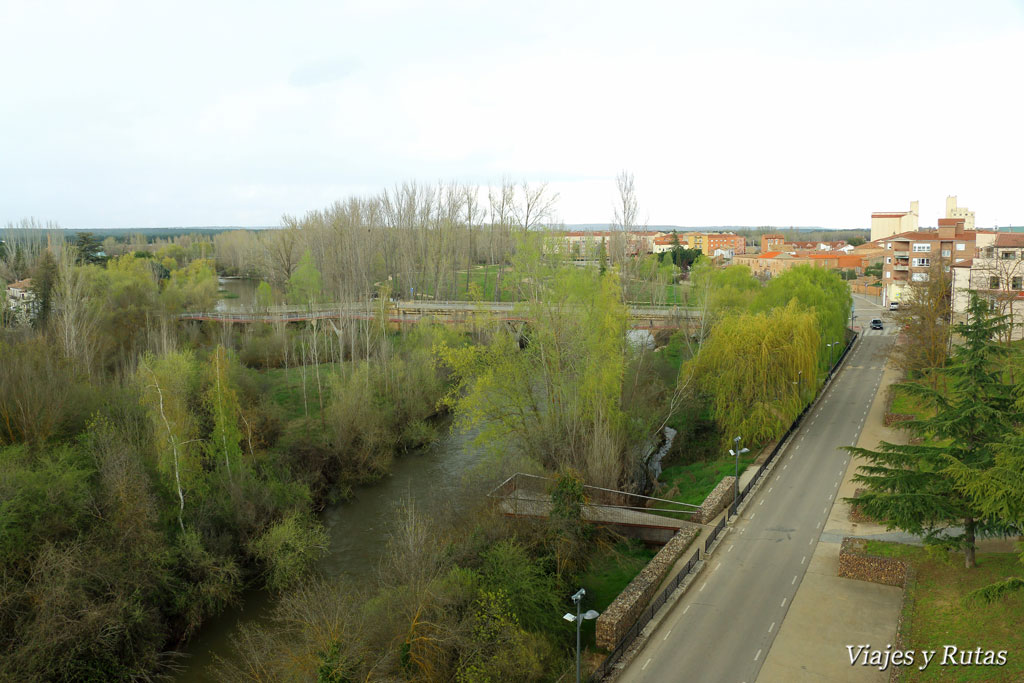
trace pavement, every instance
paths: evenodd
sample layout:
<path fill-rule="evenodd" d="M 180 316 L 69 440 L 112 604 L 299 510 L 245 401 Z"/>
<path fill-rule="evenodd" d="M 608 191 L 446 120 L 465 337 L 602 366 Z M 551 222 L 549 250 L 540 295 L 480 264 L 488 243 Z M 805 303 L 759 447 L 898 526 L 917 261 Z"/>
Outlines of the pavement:
<path fill-rule="evenodd" d="M 619 681 L 667 681 L 720 682 L 787 681 L 794 676 L 791 660 L 780 660 L 773 672 L 757 679 L 805 580 L 811 582 L 806 595 L 811 609 L 824 603 L 820 596 L 815 602 L 813 590 L 831 592 L 827 586 L 810 589 L 828 572 L 828 554 L 838 554 L 838 544 L 821 540 L 821 534 L 850 465 L 850 455 L 839 448 L 857 443 L 883 377 L 883 360 L 894 338 L 891 324 L 885 330 L 865 332 L 823 396 L 772 466 L 770 473 L 719 542 L 716 550 L 705 558 L 705 568 L 687 592 L 650 629 L 645 644 L 620 674 Z M 874 584 L 863 584 L 869 588 L 849 597 L 852 606 L 847 617 L 817 609 L 813 624 L 833 648 L 817 654 L 805 653 L 808 661 L 836 659 L 836 664 L 850 666 L 840 631 L 828 635 L 827 621 L 838 629 L 863 629 L 878 620 L 860 608 L 877 603 L 882 611 L 891 602 L 884 591 L 874 591 Z M 817 563 L 813 559 L 818 546 L 825 545 Z M 854 623 L 863 613 L 865 623 Z M 819 677 L 806 680 L 831 680 Z"/>

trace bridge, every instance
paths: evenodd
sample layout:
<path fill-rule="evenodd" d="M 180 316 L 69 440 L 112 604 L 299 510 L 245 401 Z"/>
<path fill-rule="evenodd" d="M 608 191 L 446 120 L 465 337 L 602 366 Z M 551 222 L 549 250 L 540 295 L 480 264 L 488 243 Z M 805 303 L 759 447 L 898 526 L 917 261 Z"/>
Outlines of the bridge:
<path fill-rule="evenodd" d="M 392 324 L 413 324 L 426 319 L 449 323 L 470 323 L 473 315 L 485 314 L 491 320 L 510 323 L 525 323 L 529 319 L 515 310 L 517 304 L 509 302 L 415 301 L 391 301 L 382 306 L 377 302 L 348 302 L 310 307 L 290 306 L 275 306 L 259 310 L 241 311 L 190 312 L 179 315 L 182 320 L 210 321 L 245 324 L 252 323 L 300 322 L 314 320 L 339 319 L 372 320 L 383 319 Z M 696 310 L 671 306 L 632 306 L 628 307 L 631 328 L 647 330 L 674 329 L 681 327 L 684 320 L 700 318 Z"/>
<path fill-rule="evenodd" d="M 595 525 L 610 528 L 622 534 L 648 542 L 664 544 L 681 528 L 701 526 L 685 519 L 699 511 L 699 506 L 588 485 L 584 485 L 585 503 L 582 510 L 582 519 Z M 501 512 L 508 516 L 542 518 L 549 517 L 552 508 L 551 493 L 555 483 L 555 479 L 516 472 L 488 494 Z"/>

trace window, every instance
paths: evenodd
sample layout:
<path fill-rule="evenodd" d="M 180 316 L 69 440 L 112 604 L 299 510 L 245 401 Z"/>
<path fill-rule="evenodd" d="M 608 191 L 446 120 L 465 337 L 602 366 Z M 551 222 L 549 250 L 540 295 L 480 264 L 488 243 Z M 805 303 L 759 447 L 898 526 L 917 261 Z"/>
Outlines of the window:
<path fill-rule="evenodd" d="M 913 273 L 911 277 L 912 281 L 920 282 L 924 282 L 928 281 L 929 277 L 929 273 Z"/>
<path fill-rule="evenodd" d="M 1011 282 L 1011 289 L 1019 291 L 1022 289 L 1022 276 L 1013 276 Z"/>
<path fill-rule="evenodd" d="M 931 252 L 931 243 L 914 243 L 913 246 L 912 251 L 916 253 L 925 252 Z"/>
<path fill-rule="evenodd" d="M 992 247 L 986 247 L 984 250 L 984 254 L 985 258 L 994 258 L 994 248 Z"/>
<path fill-rule="evenodd" d="M 892 262 L 892 258 L 890 257 L 886 257 L 886 264 L 891 264 Z"/>
<path fill-rule="evenodd" d="M 941 252 L 941 256 L 944 258 L 949 258 L 951 255 L 951 250 L 949 249 L 943 249 Z"/>
<path fill-rule="evenodd" d="M 885 248 L 888 249 L 892 249 L 892 244 L 891 242 L 887 242 L 886 244 L 885 242 Z"/>
<path fill-rule="evenodd" d="M 998 289 L 1000 285 L 1000 278 L 997 276 L 991 276 L 989 279 L 989 289 Z"/>
<path fill-rule="evenodd" d="M 930 258 L 912 258 L 912 265 L 915 267 L 930 267 Z"/>
<path fill-rule="evenodd" d="M 885 273 L 885 277 L 888 278 L 892 277 L 891 276 L 891 271 L 886 271 Z"/>
<path fill-rule="evenodd" d="M 956 246 L 956 250 L 959 251 L 964 251 L 965 249 L 965 244 L 963 243 L 957 243 Z"/>
<path fill-rule="evenodd" d="M 1003 251 L 1001 254 L 1001 258 L 1005 260 L 1013 260 L 1015 255 L 1013 251 Z"/>

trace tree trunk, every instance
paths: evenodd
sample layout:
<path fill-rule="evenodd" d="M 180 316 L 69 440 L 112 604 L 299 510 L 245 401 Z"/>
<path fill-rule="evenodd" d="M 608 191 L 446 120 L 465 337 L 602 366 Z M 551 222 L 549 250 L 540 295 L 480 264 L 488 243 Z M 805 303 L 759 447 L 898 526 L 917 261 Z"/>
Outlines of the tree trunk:
<path fill-rule="evenodd" d="M 969 569 L 976 567 L 975 554 L 975 520 L 971 517 L 966 517 L 964 524 L 965 533 L 964 540 L 965 567 Z"/>

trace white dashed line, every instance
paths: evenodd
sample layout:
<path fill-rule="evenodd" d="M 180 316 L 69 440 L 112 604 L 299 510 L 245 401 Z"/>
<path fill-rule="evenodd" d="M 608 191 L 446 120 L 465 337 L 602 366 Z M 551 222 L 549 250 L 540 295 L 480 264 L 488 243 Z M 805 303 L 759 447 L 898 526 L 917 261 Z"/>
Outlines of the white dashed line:
<path fill-rule="evenodd" d="M 715 571 L 716 571 L 720 568 L 722 563 L 720 561 L 716 566 L 714 570 Z"/>
<path fill-rule="evenodd" d="M 780 606 L 783 607 L 784 607 L 787 601 L 787 598 L 784 598 Z"/>
<path fill-rule="evenodd" d="M 706 581 L 700 588 L 698 592 L 702 592 L 706 586 Z"/>
<path fill-rule="evenodd" d="M 802 566 L 805 563 L 806 559 L 806 555 L 802 557 L 801 564 Z"/>
<path fill-rule="evenodd" d="M 687 605 L 682 614 L 685 615 L 692 605 Z"/>
<path fill-rule="evenodd" d="M 798 576 L 795 575 L 792 580 L 791 585 L 794 585 L 798 577 Z"/>
<path fill-rule="evenodd" d="M 756 514 L 757 513 L 753 513 L 751 514 L 749 519 L 752 520 Z"/>
<path fill-rule="evenodd" d="M 768 631 L 770 634 L 773 630 L 776 622 L 772 622 L 771 626 L 769 627 Z"/>
<path fill-rule="evenodd" d="M 773 487 L 770 487 L 768 491 L 768 493 L 772 493 L 771 492 L 773 489 Z"/>
<path fill-rule="evenodd" d="M 645 670 L 652 660 L 652 658 L 648 658 L 642 667 L 641 670 Z"/>
<path fill-rule="evenodd" d="M 759 505 L 763 505 L 764 503 L 764 499 L 762 499 L 759 504 Z"/>
<path fill-rule="evenodd" d="M 730 545 L 727 551 L 727 552 L 731 552 L 734 546 L 732 545 Z"/>
<path fill-rule="evenodd" d="M 809 541 L 809 545 L 812 545 L 814 542 L 814 538 L 811 538 Z"/>
<path fill-rule="evenodd" d="M 669 629 L 668 633 L 667 631 L 663 638 L 663 641 L 667 639 L 671 633 L 671 629 Z"/>

